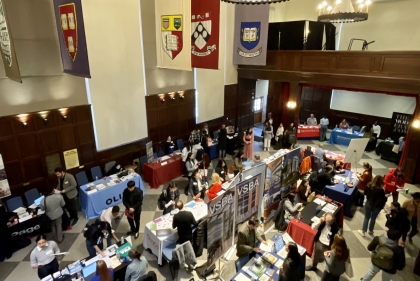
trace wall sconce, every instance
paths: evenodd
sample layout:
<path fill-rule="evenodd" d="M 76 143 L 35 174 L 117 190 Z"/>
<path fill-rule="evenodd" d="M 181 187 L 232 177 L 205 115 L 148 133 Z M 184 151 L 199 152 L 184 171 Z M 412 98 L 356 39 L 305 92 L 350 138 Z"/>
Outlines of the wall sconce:
<path fill-rule="evenodd" d="M 171 100 L 175 100 L 175 94 L 177 93 L 173 92 L 169 94 Z"/>
<path fill-rule="evenodd" d="M 48 111 L 44 111 L 37 113 L 44 119 L 44 123 L 47 124 L 48 122 L 47 115 L 48 117 Z"/>
<path fill-rule="evenodd" d="M 417 129 L 420 128 L 420 120 L 416 119 L 415 121 L 414 119 L 412 126 Z"/>
<path fill-rule="evenodd" d="M 165 101 L 165 94 L 162 94 L 158 95 L 158 96 L 162 103 L 166 102 Z"/>
<path fill-rule="evenodd" d="M 65 120 L 67 119 L 68 109 L 69 108 L 62 108 L 58 109 L 58 110 L 62 116 L 64 121 Z"/>
<path fill-rule="evenodd" d="M 185 98 L 184 93 L 184 91 L 179 91 L 178 93 L 180 98 L 183 99 Z"/>
<path fill-rule="evenodd" d="M 288 101 L 290 102 L 287 102 L 287 107 L 292 109 L 296 108 L 296 102 L 292 101 Z"/>
<path fill-rule="evenodd" d="M 21 123 L 22 121 L 23 127 L 26 127 L 27 126 L 28 114 L 20 114 L 18 115 L 17 116 L 18 119 Z"/>
<path fill-rule="evenodd" d="M 27 123 L 25 122 L 22 123 L 24 128 L 25 127 L 27 126 Z"/>

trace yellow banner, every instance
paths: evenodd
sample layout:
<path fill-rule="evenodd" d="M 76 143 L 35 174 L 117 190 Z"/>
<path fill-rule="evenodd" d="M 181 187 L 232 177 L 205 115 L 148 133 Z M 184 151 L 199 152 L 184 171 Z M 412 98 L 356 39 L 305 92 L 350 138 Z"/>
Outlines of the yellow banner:
<path fill-rule="evenodd" d="M 183 29 L 183 16 L 181 15 L 163 15 L 165 16 L 161 16 L 161 30 L 164 31 L 182 31 Z"/>

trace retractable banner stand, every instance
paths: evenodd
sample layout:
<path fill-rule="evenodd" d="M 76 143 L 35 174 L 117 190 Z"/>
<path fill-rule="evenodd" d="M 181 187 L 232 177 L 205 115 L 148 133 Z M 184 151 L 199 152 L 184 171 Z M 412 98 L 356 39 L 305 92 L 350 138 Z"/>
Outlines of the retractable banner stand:
<path fill-rule="evenodd" d="M 274 203 L 279 202 L 281 198 L 280 194 L 282 175 L 283 166 L 283 162 L 284 156 L 280 156 L 267 163 L 266 173 L 263 197 L 264 213 L 264 217 L 268 218 L 270 214 L 272 209 L 277 209 L 277 204 Z"/>
<path fill-rule="evenodd" d="M 157 67 L 192 71 L 191 64 L 191 0 L 173 0 L 169 1 L 165 0 L 155 0 L 156 37 L 157 47 Z"/>
<path fill-rule="evenodd" d="M 207 242 L 208 248 L 207 266 L 209 267 L 223 255 L 232 245 L 232 238 L 234 221 L 236 188 L 232 187 L 225 192 L 208 203 L 208 215 L 209 213 L 207 228 Z"/>
<path fill-rule="evenodd" d="M 10 187 L 8 182 L 6 173 L 1 153 L 0 156 L 0 198 L 7 197 L 11 195 Z"/>
<path fill-rule="evenodd" d="M 0 0 L 0 30 L 1 34 L 0 38 L 0 42 L 1 48 L 0 46 L 1 55 L 3 63 L 5 70 L 6 76 L 14 81 L 22 83 L 19 67 L 14 47 L 13 39 L 12 35 L 8 21 L 6 8 L 3 0 Z"/>
<path fill-rule="evenodd" d="M 220 0 L 191 0 L 191 43 L 192 67 L 197 68 L 214 69 L 218 69 L 219 53 L 219 34 L 220 12 Z"/>
<path fill-rule="evenodd" d="M 246 179 L 241 182 L 236 186 L 237 192 L 237 204 L 236 223 L 237 225 L 247 221 L 250 217 L 258 212 L 259 198 L 259 188 L 261 180 L 261 174 Z"/>
<path fill-rule="evenodd" d="M 63 66 L 63 72 L 71 75 L 90 78 L 90 72 L 86 41 L 84 23 L 82 9 L 81 0 L 54 0 L 54 7 L 59 41 Z M 106 47 L 105 42 L 103 47 Z"/>
<path fill-rule="evenodd" d="M 397 140 L 401 137 L 405 137 L 408 132 L 409 126 L 411 122 L 412 118 L 412 114 L 407 114 L 395 112 L 394 111 L 392 116 L 391 133 L 391 138 L 395 141 L 399 141 Z"/>
<path fill-rule="evenodd" d="M 238 64 L 249 65 L 266 65 L 268 30 L 270 5 L 239 5 L 235 5 L 235 18 L 234 41 L 233 60 L 233 64 L 240 65 Z"/>

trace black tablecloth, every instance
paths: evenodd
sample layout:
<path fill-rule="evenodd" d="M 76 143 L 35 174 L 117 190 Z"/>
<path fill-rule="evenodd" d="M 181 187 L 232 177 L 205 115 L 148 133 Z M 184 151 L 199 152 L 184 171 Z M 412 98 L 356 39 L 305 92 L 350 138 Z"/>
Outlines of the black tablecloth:
<path fill-rule="evenodd" d="M 37 216 L 26 221 L 13 225 L 8 229 L 12 237 L 36 236 L 50 231 L 50 229 L 44 229 L 43 226 L 42 222 L 46 217 L 45 213 L 41 215 Z"/>
<path fill-rule="evenodd" d="M 383 159 L 392 162 L 396 162 L 398 155 L 397 153 L 392 152 L 392 151 L 394 144 L 393 142 L 389 142 L 383 141 L 379 143 L 375 151 L 377 155 L 381 155 L 381 159 Z"/>

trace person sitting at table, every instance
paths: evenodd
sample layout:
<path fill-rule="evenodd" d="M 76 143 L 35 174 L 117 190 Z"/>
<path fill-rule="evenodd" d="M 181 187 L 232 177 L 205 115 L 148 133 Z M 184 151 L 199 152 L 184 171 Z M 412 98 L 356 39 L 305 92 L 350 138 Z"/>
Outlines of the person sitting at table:
<path fill-rule="evenodd" d="M 41 201 L 39 206 L 41 210 L 43 210 L 47 216 L 51 221 L 51 231 L 55 240 L 59 245 L 64 240 L 64 236 L 62 232 L 62 223 L 63 207 L 65 206 L 65 202 L 63 198 L 60 194 L 55 194 L 55 190 L 51 189 L 47 196 L 43 199 Z"/>
<path fill-rule="evenodd" d="M 294 204 L 294 201 L 296 194 L 292 192 L 287 195 L 287 197 L 283 200 L 285 200 L 284 205 L 284 210 L 285 212 L 284 217 L 287 224 L 297 215 L 298 211 L 302 205 L 302 203 L 300 203 Z"/>
<path fill-rule="evenodd" d="M 339 228 L 335 222 L 333 214 L 331 212 L 327 212 L 318 222 L 313 223 L 312 228 L 313 230 L 317 230 L 314 240 L 314 252 L 313 257 L 312 266 L 307 266 L 306 269 L 308 271 L 316 271 L 318 263 L 324 261 L 324 252 L 328 251 L 330 250 L 335 236 L 338 232 Z"/>
<path fill-rule="evenodd" d="M 295 141 L 295 137 L 296 129 L 294 125 L 294 123 L 291 123 L 289 127 L 287 129 L 284 134 L 283 141 L 283 147 L 289 149 L 291 146 Z"/>
<path fill-rule="evenodd" d="M 322 164 L 326 161 L 326 157 L 324 149 L 323 150 L 324 145 L 321 143 L 317 146 L 319 147 L 315 149 L 314 155 L 319 159 L 321 164 Z"/>
<path fill-rule="evenodd" d="M 127 183 L 127 188 L 123 192 L 123 199 L 122 197 L 123 204 L 126 208 L 125 213 L 130 226 L 130 231 L 126 235 L 134 235 L 135 239 L 139 238 L 139 232 L 141 212 L 143 201 L 143 192 L 140 188 L 136 188 L 134 180 Z"/>
<path fill-rule="evenodd" d="M 247 254 L 251 256 L 254 252 L 256 253 L 260 253 L 261 249 L 256 247 L 256 240 L 260 241 L 261 243 L 268 244 L 259 234 L 256 230 L 259 226 L 259 222 L 253 215 L 248 221 L 244 223 L 239 227 L 238 235 L 237 248 L 236 246 L 237 251 L 236 256 L 241 257 Z"/>
<path fill-rule="evenodd" d="M 213 173 L 211 178 L 213 183 L 210 187 L 207 193 L 207 195 L 209 199 L 209 201 L 213 200 L 216 196 L 217 198 L 219 192 L 222 191 L 222 182 L 218 174 L 217 173 Z"/>
<path fill-rule="evenodd" d="M 107 238 L 112 231 L 111 227 L 108 222 L 101 221 L 97 219 L 95 222 L 88 226 L 84 232 L 84 236 L 86 239 L 86 247 L 90 257 L 94 257 L 99 253 L 103 258 L 107 256 L 102 252 L 103 248 L 103 239 L 107 239 Z"/>
<path fill-rule="evenodd" d="M 175 203 L 179 200 L 180 194 L 177 188 L 177 184 L 175 182 L 171 182 L 167 187 L 165 190 L 163 190 L 158 199 L 158 205 L 159 209 L 163 210 L 163 215 L 164 215 L 171 212 L 171 211 L 175 209 Z"/>
<path fill-rule="evenodd" d="M 100 217 L 100 221 L 102 221 L 106 222 L 111 226 L 111 230 L 112 236 L 116 241 L 117 243 L 120 241 L 116 235 L 114 229 L 112 229 L 113 222 L 115 226 L 117 224 L 115 221 L 119 214 L 120 209 L 118 205 L 117 205 L 115 206 L 114 206 L 104 210 L 101 214 Z M 108 247 L 112 245 L 112 240 L 110 235 L 108 235 L 107 240 L 107 245 Z"/>
<path fill-rule="evenodd" d="M 96 263 L 96 274 L 89 280 L 94 281 L 114 281 L 114 269 L 112 268 L 108 268 L 106 262 L 102 260 L 98 260 Z"/>
<path fill-rule="evenodd" d="M 227 165 L 225 161 L 226 160 L 220 159 L 215 169 L 215 172 L 218 174 L 222 181 L 225 181 L 229 179 L 228 176 L 228 172 Z"/>
<path fill-rule="evenodd" d="M 339 281 L 340 277 L 346 270 L 346 262 L 350 262 L 350 252 L 348 248 L 345 240 L 343 236 L 337 233 L 335 234 L 333 243 L 331 247 L 331 251 L 324 252 L 326 265 L 324 272 L 322 276 L 321 281 Z"/>
<path fill-rule="evenodd" d="M 192 152 L 189 152 L 187 158 L 186 163 L 186 167 L 188 174 L 188 176 L 189 180 L 192 176 L 193 172 L 197 170 L 199 166 L 198 163 L 198 162 L 195 158 Z"/>
<path fill-rule="evenodd" d="M 315 184 L 314 189 L 317 194 L 323 194 L 323 192 L 326 186 L 329 185 L 334 185 L 338 182 L 335 180 L 333 180 L 332 171 L 333 173 L 333 167 L 329 165 L 328 164 L 325 168 L 325 171 L 322 172 L 317 175 L 315 180 L 314 183 Z"/>
<path fill-rule="evenodd" d="M 344 118 L 340 124 L 339 123 L 339 128 L 342 129 L 348 129 L 349 127 L 349 126 L 346 120 Z"/>
<path fill-rule="evenodd" d="M 173 223 L 172 225 L 173 229 L 177 228 L 179 239 L 175 242 L 178 244 L 182 244 L 188 241 L 190 241 L 192 246 L 193 240 L 193 235 L 192 231 L 193 227 L 195 228 L 198 224 L 194 217 L 194 216 L 190 211 L 184 210 L 184 205 L 182 201 L 178 200 L 176 204 L 176 208 L 180 211 L 178 213 L 174 215 L 173 219 Z"/>
<path fill-rule="evenodd" d="M 285 245 L 287 254 L 282 266 L 280 266 L 280 270 L 279 281 L 291 281 L 300 280 L 299 269 L 301 258 L 296 243 L 292 242 L 289 242 Z"/>
<path fill-rule="evenodd" d="M 42 279 L 47 276 L 56 272 L 59 270 L 59 265 L 55 255 L 54 254 L 60 253 L 60 249 L 59 249 L 57 244 L 53 241 L 47 241 L 46 235 L 42 234 L 36 238 L 36 242 L 37 246 L 31 253 L 30 258 L 31 268 L 37 268 L 38 272 L 38 278 Z"/>
<path fill-rule="evenodd" d="M 357 186 L 358 192 L 356 196 L 355 205 L 361 207 L 363 207 L 364 197 L 364 193 L 368 185 L 372 180 L 373 176 L 372 175 L 372 167 L 369 163 L 365 162 L 363 164 L 363 169 L 364 169 L 363 173 L 356 173 L 356 176 L 358 180 L 358 182 Z"/>
<path fill-rule="evenodd" d="M 242 172 L 244 170 L 245 166 L 242 161 L 242 157 L 243 153 L 242 151 L 238 151 L 238 152 L 235 157 L 234 160 L 234 165 L 235 169 L 239 171 L 240 172 Z"/>
<path fill-rule="evenodd" d="M 107 171 L 109 172 L 106 172 L 106 176 L 110 176 L 118 173 L 124 170 L 124 169 L 120 164 L 116 163 Z"/>
<path fill-rule="evenodd" d="M 203 183 L 201 175 L 199 171 L 194 171 L 196 172 L 193 172 L 192 176 L 189 182 L 189 192 L 193 198 L 195 200 L 200 199 L 204 199 L 205 193 L 206 187 L 205 189 L 205 184 Z"/>
<path fill-rule="evenodd" d="M 365 151 L 369 152 L 370 151 L 374 150 L 376 147 L 377 140 L 376 136 L 373 135 L 373 129 L 371 124 L 367 124 L 365 128 L 363 138 L 368 138 L 369 140 L 367 145 L 365 149 Z"/>
<path fill-rule="evenodd" d="M 399 167 L 395 169 L 390 169 L 389 173 L 384 177 L 384 187 L 385 191 L 387 194 L 391 193 L 393 198 L 393 202 L 398 202 L 398 191 L 399 189 L 403 189 L 405 185 L 405 176 L 400 167 Z"/>
<path fill-rule="evenodd" d="M 173 152 L 175 149 L 175 145 L 171 138 L 171 136 L 168 136 L 166 141 L 163 145 L 165 154 L 167 155 L 173 153 Z"/>
<path fill-rule="evenodd" d="M 311 194 L 311 186 L 310 186 L 308 181 L 304 179 L 303 179 L 300 184 L 298 188 L 298 194 L 299 202 L 304 204 L 305 206 L 307 203 L 308 196 Z"/>
<path fill-rule="evenodd" d="M 148 262 L 146 258 L 139 252 L 136 250 L 132 249 L 128 252 L 128 256 L 131 260 L 131 262 L 127 267 L 124 281 L 136 281 L 140 280 L 140 278 L 146 275 L 146 271 L 148 266 Z"/>
<path fill-rule="evenodd" d="M 335 160 L 337 161 L 334 161 L 333 171 L 333 175 L 342 174 L 346 173 L 345 172 L 343 163 L 339 160 Z"/>
<path fill-rule="evenodd" d="M 314 116 L 314 114 L 310 114 L 310 116 L 311 117 L 307 118 L 307 124 L 310 125 L 317 125 L 317 120 Z"/>
<path fill-rule="evenodd" d="M 255 166 L 261 163 L 261 158 L 259 154 L 255 154 L 254 157 L 251 162 L 251 166 Z"/>

